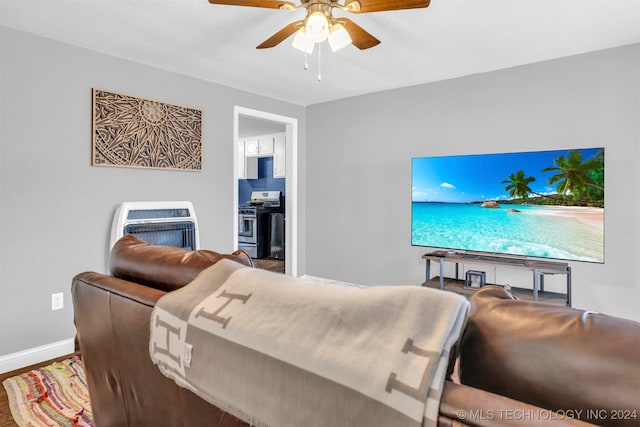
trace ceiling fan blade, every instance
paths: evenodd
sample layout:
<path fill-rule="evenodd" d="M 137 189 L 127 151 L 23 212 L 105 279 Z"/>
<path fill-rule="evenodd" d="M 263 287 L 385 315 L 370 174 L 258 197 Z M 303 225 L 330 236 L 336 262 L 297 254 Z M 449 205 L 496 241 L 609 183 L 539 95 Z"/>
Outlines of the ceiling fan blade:
<path fill-rule="evenodd" d="M 352 44 L 358 48 L 362 50 L 370 48 L 377 45 L 381 42 L 354 22 L 347 18 L 340 18 L 339 20 L 344 26 L 346 30 L 349 34 L 352 40 Z"/>
<path fill-rule="evenodd" d="M 296 9 L 296 5 L 293 3 L 288 1 L 266 0 L 209 0 L 209 3 L 213 4 L 224 5 L 240 6 L 257 7 L 263 8 L 282 9 L 288 9 L 292 10 Z"/>
<path fill-rule="evenodd" d="M 356 0 L 360 3 L 359 7 L 355 4 L 352 8 L 349 4 L 353 2 L 347 1 L 345 7 L 349 10 L 355 13 L 363 13 L 383 11 L 408 9 L 425 8 L 429 6 L 431 0 Z"/>
<path fill-rule="evenodd" d="M 274 47 L 296 32 L 299 28 L 303 25 L 304 21 L 300 20 L 291 23 L 283 28 L 273 35 L 256 47 L 258 49 L 270 48 Z"/>

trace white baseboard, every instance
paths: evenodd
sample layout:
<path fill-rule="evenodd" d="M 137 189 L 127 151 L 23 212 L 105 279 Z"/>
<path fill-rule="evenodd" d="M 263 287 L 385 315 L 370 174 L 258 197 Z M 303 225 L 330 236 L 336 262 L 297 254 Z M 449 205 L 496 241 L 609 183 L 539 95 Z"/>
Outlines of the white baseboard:
<path fill-rule="evenodd" d="M 70 338 L 64 340 L 41 346 L 5 355 L 0 357 L 0 374 L 19 369 L 72 353 L 74 352 L 74 338 Z"/>

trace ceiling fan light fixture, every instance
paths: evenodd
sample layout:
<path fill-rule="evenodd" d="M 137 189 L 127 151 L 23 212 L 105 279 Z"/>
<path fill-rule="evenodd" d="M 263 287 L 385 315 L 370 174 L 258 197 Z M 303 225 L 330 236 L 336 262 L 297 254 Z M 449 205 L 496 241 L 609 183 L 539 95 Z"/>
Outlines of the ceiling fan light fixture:
<path fill-rule="evenodd" d="M 315 43 L 320 43 L 327 39 L 329 32 L 329 24 L 327 18 L 323 12 L 319 11 L 315 11 L 307 17 L 306 26 L 306 35 Z"/>
<path fill-rule="evenodd" d="M 331 27 L 329 32 L 328 41 L 332 51 L 336 52 L 349 45 L 352 44 L 352 40 L 349 34 L 346 30 L 342 24 L 335 22 Z"/>
<path fill-rule="evenodd" d="M 311 54 L 314 49 L 315 43 L 307 36 L 305 27 L 303 25 L 296 33 L 292 43 L 293 47 L 307 54 Z"/>

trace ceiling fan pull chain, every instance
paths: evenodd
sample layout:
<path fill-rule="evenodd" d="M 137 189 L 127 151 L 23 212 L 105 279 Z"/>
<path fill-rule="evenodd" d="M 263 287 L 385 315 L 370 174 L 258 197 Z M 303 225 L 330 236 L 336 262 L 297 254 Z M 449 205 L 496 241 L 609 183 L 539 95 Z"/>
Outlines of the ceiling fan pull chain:
<path fill-rule="evenodd" d="M 321 82 L 322 78 L 322 73 L 321 75 L 322 70 L 321 61 L 321 44 L 318 44 L 318 78 L 317 76 L 318 82 Z"/>
<path fill-rule="evenodd" d="M 304 69 L 305 71 L 309 69 L 309 67 L 307 59 L 307 54 L 308 53 L 304 52 Z"/>

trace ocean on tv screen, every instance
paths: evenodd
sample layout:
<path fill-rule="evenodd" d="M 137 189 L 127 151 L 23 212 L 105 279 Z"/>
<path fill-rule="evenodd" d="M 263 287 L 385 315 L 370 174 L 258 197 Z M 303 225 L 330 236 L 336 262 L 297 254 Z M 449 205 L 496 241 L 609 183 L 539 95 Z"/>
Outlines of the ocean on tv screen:
<path fill-rule="evenodd" d="M 517 206 L 518 212 L 508 211 L 514 208 L 482 208 L 480 204 L 426 203 L 414 202 L 412 212 L 412 245 L 421 246 L 545 258 L 594 262 L 603 262 L 603 232 L 600 219 L 603 210 L 596 208 Z"/>

